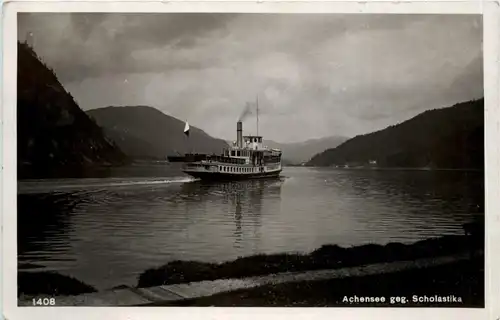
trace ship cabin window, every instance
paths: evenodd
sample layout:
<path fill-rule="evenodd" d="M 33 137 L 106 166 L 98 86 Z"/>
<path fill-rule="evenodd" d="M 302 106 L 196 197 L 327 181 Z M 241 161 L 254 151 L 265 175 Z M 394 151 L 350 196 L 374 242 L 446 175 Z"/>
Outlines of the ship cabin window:
<path fill-rule="evenodd" d="M 231 156 L 235 156 L 235 152 L 233 149 L 231 152 Z"/>
<path fill-rule="evenodd" d="M 260 143 L 262 143 L 262 138 L 260 136 L 258 139 L 259 144 Z"/>
<path fill-rule="evenodd" d="M 240 151 L 237 151 L 237 155 L 239 158 L 240 154 Z"/>

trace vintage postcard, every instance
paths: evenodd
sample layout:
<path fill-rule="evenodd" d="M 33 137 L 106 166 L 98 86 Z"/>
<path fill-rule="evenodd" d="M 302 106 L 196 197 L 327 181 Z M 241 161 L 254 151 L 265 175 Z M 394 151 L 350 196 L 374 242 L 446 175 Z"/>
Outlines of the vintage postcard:
<path fill-rule="evenodd" d="M 492 270 L 495 214 L 498 191 L 498 76 L 499 12 L 493 3 L 390 4 L 328 3 L 263 4 L 251 3 L 173 3 L 165 4 L 31 2 L 11 2 L 4 6 L 4 43 L 3 149 L 4 311 L 7 319 L 31 318 L 30 314 L 52 318 L 76 317 L 82 309 L 82 318 L 140 318 L 174 316 L 222 317 L 267 315 L 274 317 L 397 317 L 448 316 L 483 319 L 495 318 L 492 305 L 498 296 L 498 277 Z"/>

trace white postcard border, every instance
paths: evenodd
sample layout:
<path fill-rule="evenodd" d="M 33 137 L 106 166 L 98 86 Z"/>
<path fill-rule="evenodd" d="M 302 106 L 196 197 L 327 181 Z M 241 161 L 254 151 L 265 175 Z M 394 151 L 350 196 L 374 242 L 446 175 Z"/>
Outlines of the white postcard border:
<path fill-rule="evenodd" d="M 2 207 L 2 270 L 1 277 L 2 289 L 0 296 L 3 300 L 2 315 L 9 320 L 38 318 L 43 319 L 162 319 L 166 316 L 174 318 L 188 317 L 194 319 L 253 319 L 259 317 L 268 317 L 273 319 L 312 318 L 385 319 L 390 318 L 423 319 L 497 319 L 500 315 L 500 258 L 494 252 L 500 252 L 500 186 L 500 109 L 499 105 L 500 87 L 499 76 L 500 13 L 498 1 L 368 1 L 364 2 L 348 1 L 323 2 L 319 1 L 299 2 L 258 1 L 254 2 L 240 1 L 158 1 L 152 2 L 124 1 L 120 2 L 92 0 L 82 2 L 72 1 L 40 1 L 26 0 L 5 2 L 3 6 L 3 53 L 2 57 L 3 71 L 1 99 L 2 141 L 1 201 Z M 483 14 L 485 112 L 486 204 L 486 228 L 487 232 L 485 284 L 486 292 L 486 309 L 440 308 L 292 308 L 194 308 L 128 307 L 17 307 L 17 218 L 16 214 L 17 198 L 16 128 L 17 12 L 258 12 L 309 13 L 320 12 L 343 13 L 414 13 Z"/>

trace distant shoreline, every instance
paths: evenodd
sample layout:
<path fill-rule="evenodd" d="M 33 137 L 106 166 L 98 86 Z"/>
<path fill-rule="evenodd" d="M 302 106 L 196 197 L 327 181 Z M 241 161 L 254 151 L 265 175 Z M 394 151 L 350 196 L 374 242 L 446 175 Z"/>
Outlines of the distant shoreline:
<path fill-rule="evenodd" d="M 343 170 L 374 171 L 429 171 L 433 172 L 438 171 L 452 171 L 475 172 L 484 172 L 484 168 L 437 168 L 415 167 L 365 167 L 361 166 L 355 167 L 356 166 L 351 167 L 335 166 L 312 166 L 297 164 L 287 164 L 282 167 L 297 168 L 322 169 L 335 170 Z"/>
<path fill-rule="evenodd" d="M 75 179 L 94 178 L 98 177 L 94 173 L 115 169 L 139 166 L 166 166 L 173 168 L 179 166 L 179 163 L 173 163 L 163 160 L 136 160 L 123 165 L 97 164 L 87 165 L 82 167 L 74 166 L 69 166 L 47 170 L 36 169 L 37 173 L 31 174 L 18 175 L 18 182 L 34 180 L 68 179 L 73 178 Z M 444 171 L 467 172 L 484 172 L 484 169 L 472 168 L 422 168 L 400 167 L 353 167 L 317 166 L 293 165 L 283 165 L 283 168 L 303 168 L 320 170 L 359 171 L 424 171 L 435 172 Z M 108 176 L 113 178 L 113 175 Z"/>
<path fill-rule="evenodd" d="M 480 172 L 484 172 L 484 169 L 472 168 L 424 168 L 402 167 L 351 167 L 343 168 L 345 167 L 325 166 L 299 166 L 301 167 L 318 169 L 319 168 L 331 169 L 346 170 L 353 170 L 376 171 L 449 171 Z"/>

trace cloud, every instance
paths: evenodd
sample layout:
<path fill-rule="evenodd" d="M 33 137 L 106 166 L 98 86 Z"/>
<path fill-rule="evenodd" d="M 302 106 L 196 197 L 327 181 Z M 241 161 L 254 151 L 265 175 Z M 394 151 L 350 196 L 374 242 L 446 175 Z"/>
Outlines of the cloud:
<path fill-rule="evenodd" d="M 213 135 L 227 139 L 234 139 L 235 123 L 247 104 L 259 97 L 261 133 L 270 139 L 284 142 L 335 135 L 351 136 L 376 130 L 397 123 L 426 110 L 446 106 L 483 95 L 482 68 L 482 16 L 472 15 L 269 14 L 58 14 L 35 13 L 19 15 L 19 39 L 33 31 L 35 51 L 55 69 L 61 81 L 73 93 L 83 110 L 111 105 L 150 105 L 201 128 Z M 245 119 L 244 130 L 255 133 L 255 118 L 251 115 Z"/>

